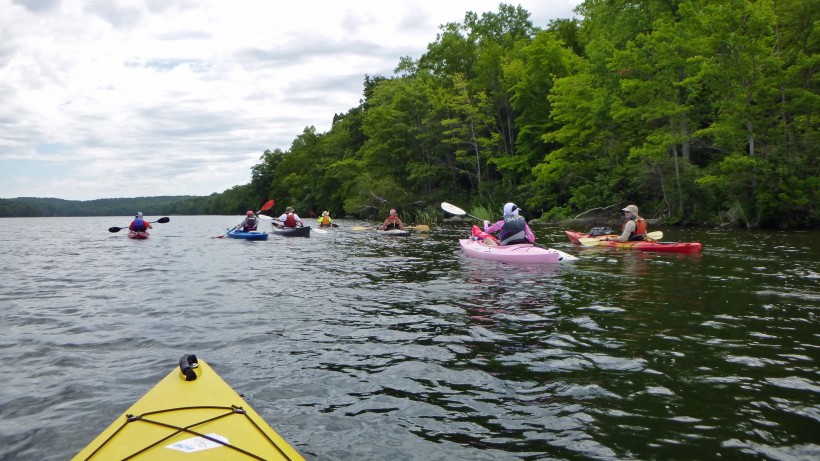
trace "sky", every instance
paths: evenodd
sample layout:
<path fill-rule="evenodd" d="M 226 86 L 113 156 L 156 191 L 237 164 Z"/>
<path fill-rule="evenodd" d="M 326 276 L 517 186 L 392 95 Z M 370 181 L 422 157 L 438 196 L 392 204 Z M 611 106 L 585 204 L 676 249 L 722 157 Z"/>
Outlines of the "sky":
<path fill-rule="evenodd" d="M 499 0 L 254 0 L 0 0 L 0 198 L 53 197 L 71 200 L 168 195 L 208 195 L 250 182 L 251 170 L 266 150 L 288 150 L 295 138 L 311 125 L 320 133 L 329 131 L 334 114 L 346 112 L 360 103 L 365 75 L 391 77 L 402 56 L 418 59 L 446 22 L 462 23 L 466 12 L 498 12 Z M 533 24 L 543 28 L 553 19 L 574 17 L 573 9 L 581 0 L 525 0 L 504 2 L 529 10 Z"/>

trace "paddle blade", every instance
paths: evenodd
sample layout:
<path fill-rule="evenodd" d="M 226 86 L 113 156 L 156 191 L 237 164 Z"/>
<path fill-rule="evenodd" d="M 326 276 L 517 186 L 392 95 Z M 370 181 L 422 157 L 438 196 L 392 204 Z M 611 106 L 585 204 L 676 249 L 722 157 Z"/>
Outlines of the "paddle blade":
<path fill-rule="evenodd" d="M 123 228 L 119 227 L 110 227 L 108 230 L 109 232 L 114 233 L 118 232 Z"/>
<path fill-rule="evenodd" d="M 264 214 L 260 214 L 257 216 L 261 219 L 268 220 L 273 220 L 274 218 L 270 216 Z"/>
<path fill-rule="evenodd" d="M 413 229 L 419 232 L 428 232 L 430 229 L 428 225 L 417 225 L 409 228 L 412 229 Z"/>
<path fill-rule="evenodd" d="M 578 239 L 581 245 L 584 246 L 596 246 L 602 240 L 598 238 L 583 238 L 583 237 Z"/>
<path fill-rule="evenodd" d="M 170 220 L 170 218 L 168 217 L 163 217 L 154 222 L 159 223 L 168 223 Z"/>
<path fill-rule="evenodd" d="M 260 209 L 260 211 L 265 211 L 269 210 L 274 206 L 275 202 L 273 199 L 271 199 L 263 205 Z"/>
<path fill-rule="evenodd" d="M 357 226 L 356 226 L 351 228 L 352 231 L 362 231 L 373 230 L 375 229 L 371 227 Z"/>
<path fill-rule="evenodd" d="M 654 231 L 652 232 L 648 232 L 645 237 L 654 240 L 658 240 L 662 239 L 664 235 L 662 231 Z"/>
<path fill-rule="evenodd" d="M 446 202 L 442 202 L 441 204 L 441 208 L 445 211 L 451 214 L 456 215 L 465 215 L 466 211 L 456 206 Z"/>

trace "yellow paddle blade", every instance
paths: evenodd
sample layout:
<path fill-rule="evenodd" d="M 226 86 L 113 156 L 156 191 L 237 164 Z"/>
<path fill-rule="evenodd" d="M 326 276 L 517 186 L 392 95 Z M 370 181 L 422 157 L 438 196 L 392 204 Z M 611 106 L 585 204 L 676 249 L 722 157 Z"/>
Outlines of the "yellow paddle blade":
<path fill-rule="evenodd" d="M 595 246 L 601 241 L 605 239 L 605 237 L 587 238 L 582 237 L 578 239 L 581 245 L 584 246 Z"/>
<path fill-rule="evenodd" d="M 605 236 L 586 238 L 583 237 L 578 239 L 582 246 L 596 246 L 600 241 L 608 239 L 613 240 L 618 236 Z M 659 240 L 663 238 L 663 231 L 654 231 L 646 234 L 645 238 L 649 240 Z"/>
<path fill-rule="evenodd" d="M 374 228 L 372 227 L 356 226 L 351 228 L 352 231 L 363 231 L 374 230 Z"/>
<path fill-rule="evenodd" d="M 405 229 L 412 229 L 418 232 L 428 232 L 431 228 L 427 225 L 417 225 L 415 226 L 405 227 Z"/>

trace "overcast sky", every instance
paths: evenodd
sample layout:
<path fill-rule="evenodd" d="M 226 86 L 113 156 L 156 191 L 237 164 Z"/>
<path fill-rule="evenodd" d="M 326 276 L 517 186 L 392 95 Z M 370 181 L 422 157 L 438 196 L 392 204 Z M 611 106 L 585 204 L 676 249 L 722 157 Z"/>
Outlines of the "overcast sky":
<path fill-rule="evenodd" d="M 206 195 L 250 182 L 250 169 L 266 149 L 287 149 L 307 125 L 326 133 L 335 113 L 343 113 L 359 104 L 365 75 L 391 76 L 402 55 L 418 59 L 444 23 L 462 22 L 466 12 L 497 12 L 500 1 L 470 0 L 256 0 L 0 0 L 0 198 L 51 197 L 75 200 L 162 195 Z M 551 19 L 572 17 L 579 0 L 524 0 L 505 2 L 525 8 L 536 26 L 545 27 Z"/>

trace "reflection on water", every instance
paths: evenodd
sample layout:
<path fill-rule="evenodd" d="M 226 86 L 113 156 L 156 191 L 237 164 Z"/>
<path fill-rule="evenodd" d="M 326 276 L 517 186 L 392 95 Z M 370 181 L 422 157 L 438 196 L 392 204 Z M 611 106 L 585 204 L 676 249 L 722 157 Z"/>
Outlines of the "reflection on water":
<path fill-rule="evenodd" d="M 274 237 L 263 243 L 211 238 L 239 219 L 234 217 L 173 217 L 169 224 L 157 225 L 147 241 L 131 241 L 106 229 L 121 222 L 114 218 L 0 219 L 0 251 L 8 267 L 0 294 L 0 459 L 68 459 L 173 367 L 180 354 L 193 351 L 206 360 L 308 459 L 713 459 L 814 459 L 820 456 L 816 311 L 820 305 L 817 233 L 756 233 L 664 228 L 670 239 L 704 242 L 702 255 L 653 254 L 606 248 L 572 248 L 558 228 L 536 228 L 539 241 L 578 256 L 579 261 L 562 265 L 518 266 L 464 257 L 456 244 L 467 228 L 437 227 L 428 235 L 399 238 L 346 230 L 363 222 L 338 222 L 344 227 L 306 239 Z"/>

